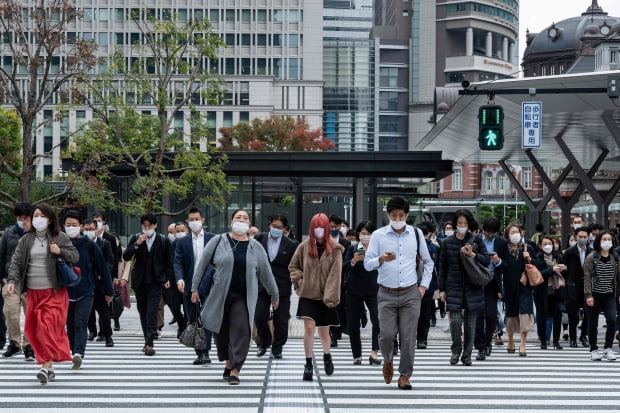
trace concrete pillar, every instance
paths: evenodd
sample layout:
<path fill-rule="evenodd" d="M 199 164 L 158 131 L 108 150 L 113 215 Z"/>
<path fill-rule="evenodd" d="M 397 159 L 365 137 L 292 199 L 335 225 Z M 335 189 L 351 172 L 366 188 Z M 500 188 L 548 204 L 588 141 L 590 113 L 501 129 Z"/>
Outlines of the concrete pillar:
<path fill-rule="evenodd" d="M 365 182 L 364 178 L 354 178 L 354 195 L 353 222 L 358 223 L 365 219 L 369 219 L 364 215 L 364 182 Z"/>
<path fill-rule="evenodd" d="M 502 46 L 502 59 L 505 60 L 509 60 L 508 51 L 508 41 L 507 37 L 503 37 Z"/>
<path fill-rule="evenodd" d="M 486 45 L 486 56 L 488 57 L 492 57 L 493 53 L 492 54 L 493 39 L 492 34 L 491 32 L 487 32 Z"/>
<path fill-rule="evenodd" d="M 508 61 L 513 62 L 515 57 L 515 42 L 510 42 L 509 44 Z"/>
<path fill-rule="evenodd" d="M 466 56 L 472 56 L 473 54 L 473 40 L 474 42 L 473 35 L 473 28 L 467 28 L 466 35 Z"/>

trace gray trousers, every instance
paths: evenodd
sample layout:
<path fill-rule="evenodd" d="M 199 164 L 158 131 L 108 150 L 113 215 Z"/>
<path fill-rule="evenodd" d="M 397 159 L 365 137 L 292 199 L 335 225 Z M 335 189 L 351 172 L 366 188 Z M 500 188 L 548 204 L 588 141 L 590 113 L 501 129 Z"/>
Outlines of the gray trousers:
<path fill-rule="evenodd" d="M 393 362 L 393 343 L 398 333 L 401 353 L 398 370 L 400 374 L 409 378 L 412 374 L 415 354 L 417 328 L 421 305 L 421 296 L 417 285 L 403 291 L 389 291 L 379 286 L 378 296 L 378 311 L 380 331 L 379 336 L 379 345 L 384 361 Z"/>
<path fill-rule="evenodd" d="M 453 355 L 458 356 L 462 355 L 462 359 L 471 360 L 471 354 L 473 349 L 476 326 L 476 321 L 478 312 L 466 309 L 461 311 L 451 312 L 449 313 L 450 321 L 450 330 L 452 341 L 451 351 Z M 463 333 L 464 343 L 461 337 Z"/>

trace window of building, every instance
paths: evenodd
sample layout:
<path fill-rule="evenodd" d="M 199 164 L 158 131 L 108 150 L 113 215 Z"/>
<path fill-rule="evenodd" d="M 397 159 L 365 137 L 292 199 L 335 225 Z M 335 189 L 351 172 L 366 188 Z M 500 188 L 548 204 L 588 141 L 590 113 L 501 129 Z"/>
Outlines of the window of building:
<path fill-rule="evenodd" d="M 249 82 L 240 82 L 239 85 L 239 105 L 244 106 L 250 105 L 249 100 Z"/>
<path fill-rule="evenodd" d="M 109 10 L 106 8 L 101 8 L 98 10 L 98 14 L 97 17 L 99 21 L 108 21 L 109 19 Z"/>
<path fill-rule="evenodd" d="M 564 63 L 560 63 L 558 66 L 559 72 L 560 75 L 565 73 L 565 65 Z"/>
<path fill-rule="evenodd" d="M 235 20 L 235 10 L 233 9 L 226 9 L 225 12 L 225 20 L 228 22 L 234 22 Z"/>
<path fill-rule="evenodd" d="M 212 22 L 219 22 L 220 18 L 219 17 L 219 9 L 210 9 L 209 20 Z"/>
<path fill-rule="evenodd" d="M 52 165 L 44 165 L 43 169 L 43 173 L 45 177 L 49 177 L 52 176 Z"/>
<path fill-rule="evenodd" d="M 245 34 L 241 34 L 241 44 L 244 46 L 250 46 L 251 44 L 251 34 L 247 33 L 243 33 Z"/>
<path fill-rule="evenodd" d="M 225 33 L 225 44 L 228 46 L 234 46 L 235 44 L 235 34 L 231 33 L 227 33 L 226 35 Z"/>
<path fill-rule="evenodd" d="M 284 35 L 280 34 L 272 34 L 273 38 L 272 45 L 275 46 L 283 46 L 282 39 Z"/>
<path fill-rule="evenodd" d="M 508 187 L 506 181 L 506 176 L 504 172 L 500 170 L 497 175 L 497 187 L 500 193 L 501 194 L 507 193 L 506 192 L 506 188 Z"/>
<path fill-rule="evenodd" d="M 405 9 L 402 12 L 402 16 L 405 17 L 409 16 L 409 10 Z"/>
<path fill-rule="evenodd" d="M 266 22 L 267 20 L 267 12 L 268 11 L 260 9 L 262 10 L 257 10 L 257 21 L 260 22 Z"/>
<path fill-rule="evenodd" d="M 398 87 L 398 68 L 380 68 L 380 87 Z"/>
<path fill-rule="evenodd" d="M 491 171 L 487 171 L 485 172 L 484 173 L 484 180 L 483 178 L 484 189 L 486 193 L 491 193 L 494 191 L 495 187 L 495 180 Z"/>
<path fill-rule="evenodd" d="M 299 79 L 300 77 L 300 67 L 299 60 L 301 59 L 293 58 L 288 60 L 289 67 L 288 68 L 288 79 Z"/>
<path fill-rule="evenodd" d="M 179 9 L 178 12 L 178 20 L 181 22 L 187 22 L 188 20 L 188 10 L 186 9 Z"/>
<path fill-rule="evenodd" d="M 242 122 L 249 123 L 249 112 L 245 111 L 241 111 L 243 112 L 239 112 L 239 117 L 240 115 L 239 121 Z"/>
<path fill-rule="evenodd" d="M 267 59 L 263 58 L 258 58 L 257 61 L 257 70 L 256 74 L 259 75 L 266 75 L 267 73 Z"/>
<path fill-rule="evenodd" d="M 292 47 L 296 47 L 300 46 L 300 39 L 301 35 L 293 34 L 289 34 L 288 37 L 288 46 Z"/>
<path fill-rule="evenodd" d="M 243 9 L 241 14 L 242 18 L 242 22 L 246 22 L 247 23 L 251 22 L 251 14 L 252 14 L 250 9 Z"/>
<path fill-rule="evenodd" d="M 274 10 L 273 13 L 273 21 L 276 22 L 284 22 L 285 20 L 285 11 L 283 10 Z"/>
<path fill-rule="evenodd" d="M 244 75 L 250 75 L 251 73 L 251 59 L 249 58 L 242 58 L 241 61 L 241 74 Z"/>
<path fill-rule="evenodd" d="M 208 142 L 214 144 L 216 141 L 216 112 L 214 111 L 208 111 L 207 114 L 207 118 L 208 138 Z"/>
<path fill-rule="evenodd" d="M 115 33 L 115 44 L 118 45 L 124 45 L 124 37 L 125 33 Z"/>
<path fill-rule="evenodd" d="M 452 178 L 452 190 L 457 191 L 463 190 L 462 189 L 462 169 L 461 167 L 457 167 L 453 169 Z"/>
<path fill-rule="evenodd" d="M 398 111 L 398 92 L 380 92 L 380 110 L 389 111 Z"/>
<path fill-rule="evenodd" d="M 233 126 L 233 112 L 223 112 L 223 127 L 228 127 L 228 128 Z"/>
<path fill-rule="evenodd" d="M 618 53 L 617 49 L 610 49 L 610 60 L 609 60 L 611 64 L 617 63 L 618 59 Z"/>
<path fill-rule="evenodd" d="M 300 14 L 301 13 L 297 10 L 289 10 L 288 15 L 288 21 L 291 22 L 296 23 L 300 21 L 301 21 Z"/>
<path fill-rule="evenodd" d="M 125 9 L 121 8 L 116 8 L 115 11 L 115 20 L 121 22 L 125 20 Z"/>
<path fill-rule="evenodd" d="M 527 166 L 522 168 L 522 180 L 521 185 L 522 185 L 524 189 L 531 189 L 532 187 L 532 167 Z"/>
<path fill-rule="evenodd" d="M 229 74 L 234 75 L 235 73 L 235 59 L 233 58 L 226 58 L 225 61 L 225 74 Z"/>
<path fill-rule="evenodd" d="M 83 21 L 93 21 L 93 17 L 94 13 L 92 8 L 86 8 L 84 9 L 83 10 Z"/>
<path fill-rule="evenodd" d="M 200 22 L 202 22 L 204 19 L 204 14 L 203 10 L 198 9 L 194 9 L 193 12 L 194 20 Z"/>
<path fill-rule="evenodd" d="M 399 126 L 402 116 L 392 115 L 381 115 L 379 118 L 379 132 L 386 132 L 395 133 L 399 132 Z"/>
<path fill-rule="evenodd" d="M 266 46 L 267 44 L 267 35 L 265 34 L 257 34 L 256 41 L 256 45 L 259 46 Z"/>
<path fill-rule="evenodd" d="M 545 65 L 541 65 L 540 68 L 541 77 L 542 76 L 546 76 L 547 72 L 547 67 Z"/>
<path fill-rule="evenodd" d="M 162 9 L 162 20 L 165 21 L 170 21 L 172 17 L 172 10 L 167 8 L 166 9 Z"/>
<path fill-rule="evenodd" d="M 550 75 L 555 75 L 556 73 L 556 68 L 555 64 L 550 64 Z"/>

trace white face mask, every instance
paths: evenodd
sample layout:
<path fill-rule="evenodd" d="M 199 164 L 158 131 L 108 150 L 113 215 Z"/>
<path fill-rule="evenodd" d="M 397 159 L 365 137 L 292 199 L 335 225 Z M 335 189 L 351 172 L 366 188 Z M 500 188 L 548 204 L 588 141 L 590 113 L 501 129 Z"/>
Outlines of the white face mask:
<path fill-rule="evenodd" d="M 35 229 L 36 230 L 40 232 L 45 231 L 48 227 L 48 222 L 49 222 L 48 218 L 44 217 L 34 217 L 32 220 L 32 224 Z"/>
<path fill-rule="evenodd" d="M 613 242 L 611 241 L 601 241 L 600 245 L 602 250 L 607 251 L 611 249 L 613 245 Z"/>
<path fill-rule="evenodd" d="M 320 240 L 324 238 L 324 228 L 315 228 L 314 231 L 314 236 L 315 238 Z"/>
<path fill-rule="evenodd" d="M 232 223 L 232 230 L 235 234 L 240 236 L 241 235 L 247 234 L 247 233 L 249 229 L 249 224 L 244 222 L 236 221 Z"/>
<path fill-rule="evenodd" d="M 582 225 L 580 224 L 573 224 L 573 229 L 576 230 L 582 227 Z"/>
<path fill-rule="evenodd" d="M 104 223 L 102 221 L 98 221 L 96 222 L 97 226 L 97 230 L 100 231 L 102 230 Z"/>
<path fill-rule="evenodd" d="M 168 238 L 171 242 L 175 241 L 176 237 L 176 235 L 171 233 L 168 234 Z"/>
<path fill-rule="evenodd" d="M 352 241 L 351 240 L 351 245 L 355 247 L 357 247 L 358 243 L 358 241 L 356 240 Z"/>
<path fill-rule="evenodd" d="M 393 229 L 398 231 L 405 227 L 406 223 L 406 221 L 394 221 L 390 220 L 390 225 Z"/>
<path fill-rule="evenodd" d="M 176 235 L 176 239 L 182 238 L 186 236 L 188 234 L 184 232 L 178 232 Z"/>
<path fill-rule="evenodd" d="M 340 232 L 344 238 L 345 236 L 346 238 L 346 232 L 347 234 L 348 228 L 346 227 L 342 227 L 340 228 Z"/>
<path fill-rule="evenodd" d="M 454 231 L 452 230 L 445 230 L 444 235 L 445 233 L 446 237 L 449 237 L 454 235 Z"/>
<path fill-rule="evenodd" d="M 146 237 L 150 237 L 155 233 L 155 229 L 144 229 L 144 227 L 142 232 L 146 235 L 148 236 Z"/>
<path fill-rule="evenodd" d="M 468 230 L 468 227 L 466 226 L 457 226 L 457 231 L 462 235 L 466 234 Z"/>
<path fill-rule="evenodd" d="M 96 231 L 92 230 L 90 231 L 85 231 L 83 232 L 85 236 L 87 236 L 90 240 L 94 240 L 96 236 Z"/>
<path fill-rule="evenodd" d="M 553 246 L 550 245 L 546 245 L 542 247 L 543 252 L 547 254 L 550 254 L 553 250 Z"/>
<path fill-rule="evenodd" d="M 510 242 L 514 244 L 518 244 L 521 240 L 521 234 L 519 233 L 514 233 L 509 236 L 510 240 Z"/>
<path fill-rule="evenodd" d="M 194 232 L 198 232 L 203 228 L 202 223 L 201 221 L 190 221 L 188 224 L 191 231 Z"/>
<path fill-rule="evenodd" d="M 80 235 L 80 227 L 66 227 L 65 225 L 65 232 L 70 238 L 74 238 Z"/>
<path fill-rule="evenodd" d="M 369 242 L 371 235 L 366 235 L 360 234 L 359 237 L 360 241 L 363 243 L 367 244 Z"/>
<path fill-rule="evenodd" d="M 16 222 L 18 227 L 21 229 L 23 229 L 24 225 L 24 222 L 20 220 L 17 220 Z"/>

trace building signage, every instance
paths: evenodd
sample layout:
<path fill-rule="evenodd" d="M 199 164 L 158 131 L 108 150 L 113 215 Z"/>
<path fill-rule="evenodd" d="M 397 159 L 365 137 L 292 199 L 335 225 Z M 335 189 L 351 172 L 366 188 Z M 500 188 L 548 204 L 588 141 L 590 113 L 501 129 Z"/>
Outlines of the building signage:
<path fill-rule="evenodd" d="M 537 148 L 541 146 L 542 134 L 542 102 L 522 102 L 522 148 L 526 149 L 529 148 Z"/>

